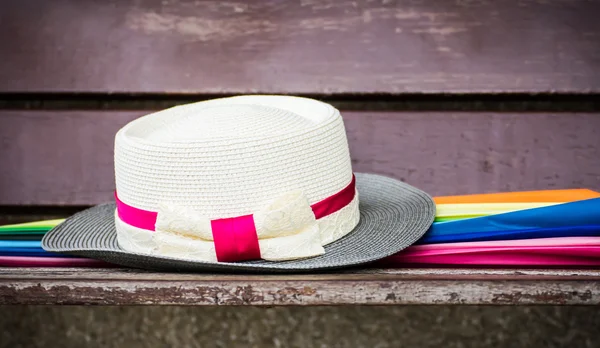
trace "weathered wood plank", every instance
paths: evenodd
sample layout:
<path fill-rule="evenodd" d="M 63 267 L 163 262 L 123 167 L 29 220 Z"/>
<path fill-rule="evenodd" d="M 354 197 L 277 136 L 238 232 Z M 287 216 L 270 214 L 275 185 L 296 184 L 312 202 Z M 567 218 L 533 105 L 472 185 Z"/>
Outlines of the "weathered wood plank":
<path fill-rule="evenodd" d="M 342 305 L 463 304 L 517 305 L 525 304 L 600 305 L 600 271 L 581 270 L 561 271 L 541 270 L 535 271 L 505 270 L 381 270 L 348 272 L 340 274 L 250 276 L 154 273 L 132 270 L 37 269 L 5 268 L 0 270 L 0 304 L 154 305 L 245 305 L 262 306 L 285 305 Z"/>
<path fill-rule="evenodd" d="M 415 185 L 435 195 L 477 193 L 482 192 L 584 187 L 599 190 L 600 186 L 600 113 L 477 113 L 411 112 L 343 112 L 355 171 L 377 173 L 394 177 Z M 0 166 L 0 205 L 89 205 L 111 200 L 114 188 L 113 157 L 113 141 L 116 130 L 144 112 L 88 111 L 15 111 L 2 110 L 0 116 L 0 157 L 5 165 Z"/>
<path fill-rule="evenodd" d="M 575 280 L 600 281 L 600 269 L 588 268 L 552 268 L 548 269 L 540 268 L 435 268 L 431 267 L 417 268 L 378 268 L 370 266 L 363 268 L 358 268 L 311 274 L 304 273 L 255 275 L 249 274 L 212 274 L 161 272 L 130 268 L 46 268 L 42 267 L 24 268 L 0 267 L 0 280 L 7 280 L 11 279 L 28 280 L 36 279 L 43 280 L 72 280 L 101 279 L 109 281 L 144 280 L 180 281 L 230 281 L 234 280 L 247 281 L 258 280 L 283 280 L 287 281 L 314 280 L 326 281 L 333 280 L 354 280 L 359 281 L 382 280 L 467 280 L 471 281 L 482 280 L 553 280 L 568 281 Z"/>
<path fill-rule="evenodd" d="M 0 92 L 70 92 L 269 93 L 411 93 L 564 92 L 600 92 L 600 23 L 596 18 L 600 10 L 600 1 L 569 0 L 465 1 L 360 1 L 311 0 L 296 2 L 268 0 L 250 2 L 130 0 L 123 1 L 61 0 L 24 0 L 0 3 Z"/>

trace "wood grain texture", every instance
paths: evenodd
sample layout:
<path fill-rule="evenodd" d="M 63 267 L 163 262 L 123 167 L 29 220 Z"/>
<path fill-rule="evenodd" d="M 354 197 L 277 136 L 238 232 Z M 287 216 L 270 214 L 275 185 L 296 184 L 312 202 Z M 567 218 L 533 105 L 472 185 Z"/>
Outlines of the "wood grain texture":
<path fill-rule="evenodd" d="M 349 141 L 354 170 L 358 172 L 372 172 L 397 178 L 423 189 L 433 195 L 442 195 L 505 191 L 583 187 L 600 191 L 600 114 L 594 113 L 476 113 L 410 112 L 342 112 Z M 0 166 L 0 205 L 90 205 L 110 201 L 114 192 L 113 142 L 116 131 L 128 122 L 144 114 L 144 112 L 90 111 L 15 111 L 2 110 L 0 114 L 0 158 L 5 165 Z"/>
<path fill-rule="evenodd" d="M 600 305 L 600 272 L 591 270 L 534 270 L 532 276 L 519 270 L 389 270 L 357 271 L 338 274 L 250 276 L 154 273 L 129 269 L 48 269 L 0 268 L 0 304 L 66 304 L 89 305 L 245 305 L 262 306 L 285 305 L 358 305 L 439 304 L 480 304 L 503 305 L 542 304 L 569 305 Z"/>
<path fill-rule="evenodd" d="M 338 270 L 334 272 L 313 273 L 273 274 L 258 275 L 246 274 L 228 274 L 159 272 L 141 269 L 127 268 L 48 268 L 41 267 L 23 268 L 1 267 L 0 272 L 0 280 L 14 279 L 27 280 L 37 279 L 42 280 L 51 280 L 102 279 L 112 281 L 136 280 L 187 281 L 225 281 L 280 280 L 290 281 L 315 280 L 324 281 L 337 280 L 352 281 L 350 280 L 362 281 L 378 279 L 383 280 L 467 280 L 471 281 L 484 280 L 545 280 L 568 281 L 580 280 L 591 281 L 600 280 L 600 269 L 586 268 L 547 269 L 541 268 L 459 268 L 437 268 L 431 267 L 419 268 L 415 267 L 407 268 L 384 268 L 370 267 Z"/>
<path fill-rule="evenodd" d="M 90 0 L 24 0 L 0 3 L 0 92 L 85 92 L 252 93 L 409 93 L 565 92 L 582 93 L 600 91 L 600 23 L 600 1 L 568 0 L 521 0 L 501 2 L 491 0 L 413 1 L 359 1 L 311 0 L 289 2 L 273 0 L 253 1 L 206 1 L 116 0 L 99 2 Z"/>

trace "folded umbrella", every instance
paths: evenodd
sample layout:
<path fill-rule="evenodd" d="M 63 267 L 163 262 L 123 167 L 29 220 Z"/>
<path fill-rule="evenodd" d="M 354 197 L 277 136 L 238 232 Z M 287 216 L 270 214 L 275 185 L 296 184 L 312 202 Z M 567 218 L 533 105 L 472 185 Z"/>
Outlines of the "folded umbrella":
<path fill-rule="evenodd" d="M 436 204 L 480 203 L 518 203 L 541 202 L 557 202 L 555 203 L 571 202 L 600 197 L 600 193 L 587 189 L 560 189 L 556 190 L 548 190 L 526 191 L 506 192 L 477 194 L 433 197 Z"/>
<path fill-rule="evenodd" d="M 41 241 L 33 240 L 0 240 L 0 249 L 17 248 L 39 249 L 43 250 L 41 247 Z"/>
<path fill-rule="evenodd" d="M 9 248 L 7 249 L 0 249 L 0 256 L 24 256 L 47 257 L 69 257 L 71 256 L 59 255 L 55 254 L 44 251 L 41 251 L 33 249 L 25 248 Z"/>
<path fill-rule="evenodd" d="M 436 216 L 435 220 L 436 222 L 456 220 L 505 213 L 509 212 L 543 207 L 560 204 L 565 202 L 531 202 L 525 203 L 519 202 L 521 203 L 448 203 L 436 204 Z"/>
<path fill-rule="evenodd" d="M 412 246 L 382 261 L 378 264 L 391 267 L 409 264 L 436 264 L 501 265 L 560 266 L 573 266 L 577 265 L 600 266 L 600 237 L 562 237 L 560 238 L 547 238 L 523 240 L 495 241 L 455 243 L 435 244 Z"/>
<path fill-rule="evenodd" d="M 0 256 L 45 256 L 50 257 L 55 255 L 44 250 L 41 246 L 41 241 L 37 240 L 0 240 Z"/>
<path fill-rule="evenodd" d="M 579 236 L 600 236 L 600 225 L 588 225 L 586 226 L 562 226 L 553 228 L 547 227 L 521 230 L 517 229 L 499 230 L 490 232 L 486 231 L 464 233 L 458 230 L 456 233 L 440 234 L 436 234 L 436 231 L 427 234 L 415 244 L 418 245 L 440 243 L 472 242 L 481 241 L 516 240 L 543 238 Z"/>
<path fill-rule="evenodd" d="M 428 231 L 416 244 L 421 244 L 459 242 L 505 239 L 518 239 L 552 237 L 569 236 L 596 236 L 600 234 L 600 198 L 594 198 L 585 200 L 511 212 L 468 219 L 434 223 Z"/>
<path fill-rule="evenodd" d="M 31 222 L 16 224 L 6 225 L 0 226 L 0 238 L 4 235 L 17 235 L 44 234 L 51 229 L 63 221 L 65 219 L 54 219 L 52 220 L 47 220 Z"/>
<path fill-rule="evenodd" d="M 0 267 L 113 267 L 115 266 L 98 260 L 93 259 L 69 257 L 46 257 L 24 256 L 0 256 Z"/>
<path fill-rule="evenodd" d="M 61 255 L 45 251 L 41 246 L 41 240 L 44 234 L 52 228 L 61 223 L 65 219 L 48 220 L 0 226 L 0 266 L 8 267 L 29 266 L 47 266 L 51 267 L 66 266 L 94 266 L 92 265 L 102 264 L 94 260 L 74 257 L 70 255 Z"/>
<path fill-rule="evenodd" d="M 435 222 L 439 222 L 457 220 L 504 213 L 553 205 L 587 199 L 596 198 L 600 197 L 600 193 L 586 189 L 566 189 L 564 190 L 546 190 L 509 192 L 463 195 L 459 196 L 442 196 L 434 197 L 437 210 Z"/>
<path fill-rule="evenodd" d="M 11 234 L 2 234 L 4 235 L 0 235 L 0 240 L 34 240 L 39 241 L 43 238 L 43 234 L 31 234 L 27 235 Z"/>

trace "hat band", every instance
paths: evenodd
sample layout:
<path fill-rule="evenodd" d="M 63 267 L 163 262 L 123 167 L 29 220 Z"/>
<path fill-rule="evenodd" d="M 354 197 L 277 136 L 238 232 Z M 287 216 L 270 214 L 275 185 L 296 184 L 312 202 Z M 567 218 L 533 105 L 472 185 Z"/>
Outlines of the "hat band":
<path fill-rule="evenodd" d="M 253 214 L 235 217 L 210 220 L 217 261 L 222 262 L 230 262 L 261 259 L 258 237 Z M 350 184 L 340 191 L 310 206 L 316 220 L 337 212 L 351 203 L 355 197 L 356 192 L 355 185 L 355 177 L 353 174 Z M 120 200 L 115 190 L 115 199 L 117 206 L 117 213 L 121 221 L 131 226 L 150 231 L 154 231 L 158 216 L 158 212 L 148 211 L 131 206 Z"/>

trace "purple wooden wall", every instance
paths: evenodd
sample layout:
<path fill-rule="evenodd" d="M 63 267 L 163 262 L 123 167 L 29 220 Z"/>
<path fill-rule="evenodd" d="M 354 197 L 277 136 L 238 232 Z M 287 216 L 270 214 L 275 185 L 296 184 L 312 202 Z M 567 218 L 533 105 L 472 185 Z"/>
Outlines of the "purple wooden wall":
<path fill-rule="evenodd" d="M 110 200 L 114 187 L 112 151 L 114 133 L 125 123 L 155 108 L 159 99 L 180 97 L 190 101 L 214 96 L 248 93 L 304 93 L 320 98 L 343 98 L 353 110 L 343 109 L 355 170 L 375 172 L 402 179 L 435 195 L 556 188 L 584 187 L 600 190 L 600 20 L 600 1 L 532 0 L 498 1 L 318 1 L 286 2 L 270 0 L 243 2 L 130 0 L 99 2 L 88 0 L 24 0 L 0 4 L 0 206 L 51 205 L 88 205 Z M 441 98 L 471 105 L 427 112 L 427 98 Z M 547 102 L 534 113 L 529 107 L 535 95 L 546 96 Z M 502 112 L 502 103 L 518 100 L 509 112 Z M 577 97 L 585 108 L 572 101 L 562 108 L 564 101 Z M 407 112 L 403 105 L 413 101 L 418 105 Z M 472 108 L 482 98 L 488 106 Z M 132 104 L 147 111 L 132 110 Z"/>
<path fill-rule="evenodd" d="M 0 92 L 65 92 L 248 93 L 256 92 L 271 93 L 432 93 L 563 92 L 600 91 L 600 20 L 600 2 L 578 0 L 448 1 L 343 1 L 329 0 L 287 1 L 267 0 L 246 2 L 133 0 L 107 1 L 79 0 L 21 0 L 0 2 Z"/>
<path fill-rule="evenodd" d="M 600 190 L 600 113 L 542 113 L 522 114 L 518 113 L 374 112 L 343 112 L 355 171 L 377 173 L 392 176 L 418 186 L 436 195 L 555 188 L 569 188 L 586 187 Z M 109 111 L 2 111 L 0 115 L 0 156 L 7 165 L 0 167 L 0 205 L 27 204 L 87 205 L 110 200 L 114 189 L 113 154 L 114 133 L 127 122 L 145 113 L 138 111 L 121 112 Z"/>

